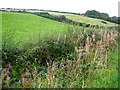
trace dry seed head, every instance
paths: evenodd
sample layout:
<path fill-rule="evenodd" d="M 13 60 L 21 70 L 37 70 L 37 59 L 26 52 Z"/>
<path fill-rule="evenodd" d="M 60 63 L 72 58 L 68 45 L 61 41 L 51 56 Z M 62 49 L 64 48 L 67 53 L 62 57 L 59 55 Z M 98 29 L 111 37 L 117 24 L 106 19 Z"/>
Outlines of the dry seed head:
<path fill-rule="evenodd" d="M 80 38 L 80 35 L 77 36 L 79 41 Z"/>
<path fill-rule="evenodd" d="M 86 43 L 89 44 L 90 44 L 90 37 L 87 35 Z"/>
<path fill-rule="evenodd" d="M 84 38 L 84 35 L 82 33 L 81 37 Z"/>
<path fill-rule="evenodd" d="M 93 32 L 92 36 L 94 42 L 95 40 L 95 34 Z"/>
<path fill-rule="evenodd" d="M 66 35 L 64 35 L 64 39 L 66 39 Z"/>
<path fill-rule="evenodd" d="M 89 27 L 91 28 L 91 26 L 92 28 L 91 23 Z"/>
<path fill-rule="evenodd" d="M 78 42 L 80 41 L 76 40 L 76 44 L 80 43 Z"/>
<path fill-rule="evenodd" d="M 92 38 L 89 38 L 89 45 L 93 44 L 92 43 Z"/>
<path fill-rule="evenodd" d="M 74 47 L 75 50 L 78 54 L 79 51 L 77 47 Z"/>
<path fill-rule="evenodd" d="M 86 34 L 86 29 L 84 29 L 84 34 Z"/>
<path fill-rule="evenodd" d="M 90 45 L 86 43 L 85 46 L 85 51 L 88 52 L 89 52 L 90 46 Z"/>
<path fill-rule="evenodd" d="M 75 32 L 75 28 L 73 31 L 73 35 L 74 35 L 76 31 Z"/>
<path fill-rule="evenodd" d="M 58 42 L 60 39 L 60 33 L 58 36 Z"/>
<path fill-rule="evenodd" d="M 74 45 L 76 42 L 77 41 L 74 41 Z"/>

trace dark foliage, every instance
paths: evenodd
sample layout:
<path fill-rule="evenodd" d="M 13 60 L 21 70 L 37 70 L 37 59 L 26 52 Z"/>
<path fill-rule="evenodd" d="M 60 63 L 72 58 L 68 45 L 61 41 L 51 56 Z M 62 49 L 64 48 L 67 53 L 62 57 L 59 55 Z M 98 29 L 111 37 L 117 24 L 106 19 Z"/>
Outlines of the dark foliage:
<path fill-rule="evenodd" d="M 106 13 L 101 13 L 95 10 L 89 10 L 83 15 L 93 18 L 101 19 L 115 23 L 120 24 L 120 22 L 119 17 L 114 16 L 112 17 L 108 17 L 110 16 Z"/>
<path fill-rule="evenodd" d="M 107 24 L 107 22 L 103 21 L 101 21 L 102 23 Z"/>

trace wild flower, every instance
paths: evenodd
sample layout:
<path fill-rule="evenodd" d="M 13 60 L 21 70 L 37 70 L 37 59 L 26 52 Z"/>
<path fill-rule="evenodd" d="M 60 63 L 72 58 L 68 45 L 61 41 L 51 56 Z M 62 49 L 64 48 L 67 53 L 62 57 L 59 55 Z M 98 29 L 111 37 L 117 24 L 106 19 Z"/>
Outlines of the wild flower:
<path fill-rule="evenodd" d="M 67 62 L 64 62 L 64 66 L 68 64 Z"/>
<path fill-rule="evenodd" d="M 58 42 L 60 39 L 60 33 L 58 36 Z"/>
<path fill-rule="evenodd" d="M 29 74 L 30 73 L 26 72 L 22 74 L 22 78 L 23 78 L 29 75 Z"/>
<path fill-rule="evenodd" d="M 55 78 L 55 80 L 58 80 L 58 78 Z"/>
<path fill-rule="evenodd" d="M 55 67 L 58 63 L 59 62 L 53 61 L 52 68 L 53 72 L 55 68 Z"/>
<path fill-rule="evenodd" d="M 41 47 L 39 46 L 34 47 L 37 49 L 38 49 Z"/>
<path fill-rule="evenodd" d="M 11 74 L 8 70 L 6 73 L 6 75 L 10 75 Z"/>
<path fill-rule="evenodd" d="M 11 70 L 12 66 L 11 64 L 10 64 L 8 64 L 8 68 L 10 68 Z"/>

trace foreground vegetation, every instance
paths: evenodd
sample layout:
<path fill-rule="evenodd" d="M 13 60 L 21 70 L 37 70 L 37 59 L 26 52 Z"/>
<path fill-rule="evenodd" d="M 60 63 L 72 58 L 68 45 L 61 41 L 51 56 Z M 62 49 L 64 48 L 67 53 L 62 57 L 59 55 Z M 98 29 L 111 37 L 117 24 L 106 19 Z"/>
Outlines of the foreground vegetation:
<path fill-rule="evenodd" d="M 69 34 L 60 35 L 60 34 L 56 37 L 53 36 L 45 39 L 39 39 L 37 43 L 32 48 L 20 50 L 21 49 L 16 48 L 16 46 L 7 48 L 7 44 L 3 44 L 3 69 L 2 73 L 3 87 L 20 88 L 20 87 L 27 88 L 92 88 L 118 88 L 118 75 L 117 68 L 118 70 L 117 61 L 117 52 L 116 52 L 118 44 L 117 42 L 118 38 L 118 32 L 115 30 L 101 30 L 97 31 L 86 29 L 82 30 L 75 28 L 74 28 L 70 30 Z M 25 45 L 27 46 L 31 43 L 29 43 Z M 113 54 L 113 57 L 109 56 Z"/>

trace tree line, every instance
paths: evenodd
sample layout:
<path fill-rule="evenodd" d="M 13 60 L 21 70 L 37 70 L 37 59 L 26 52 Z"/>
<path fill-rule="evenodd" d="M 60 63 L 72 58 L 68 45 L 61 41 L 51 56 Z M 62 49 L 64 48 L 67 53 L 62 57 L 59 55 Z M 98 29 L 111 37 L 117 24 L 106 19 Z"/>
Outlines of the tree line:
<path fill-rule="evenodd" d="M 86 11 L 87 12 L 83 15 L 85 16 L 93 18 L 101 19 L 111 22 L 115 23 L 120 24 L 120 17 L 112 16 L 114 17 L 108 17 L 110 16 L 106 13 L 101 13 L 95 10 L 90 10 Z"/>
<path fill-rule="evenodd" d="M 1 8 L 3 9 L 14 10 L 25 11 L 29 10 L 34 11 L 44 11 L 51 12 L 64 13 L 78 15 L 83 15 L 88 17 L 100 19 L 114 23 L 119 24 L 120 24 L 120 17 L 112 16 L 114 17 L 108 17 L 110 16 L 106 13 L 100 13 L 99 11 L 93 10 L 88 10 L 84 13 L 83 14 L 79 13 L 70 12 L 56 11 L 50 10 L 36 9 L 27 9 L 13 8 Z"/>

